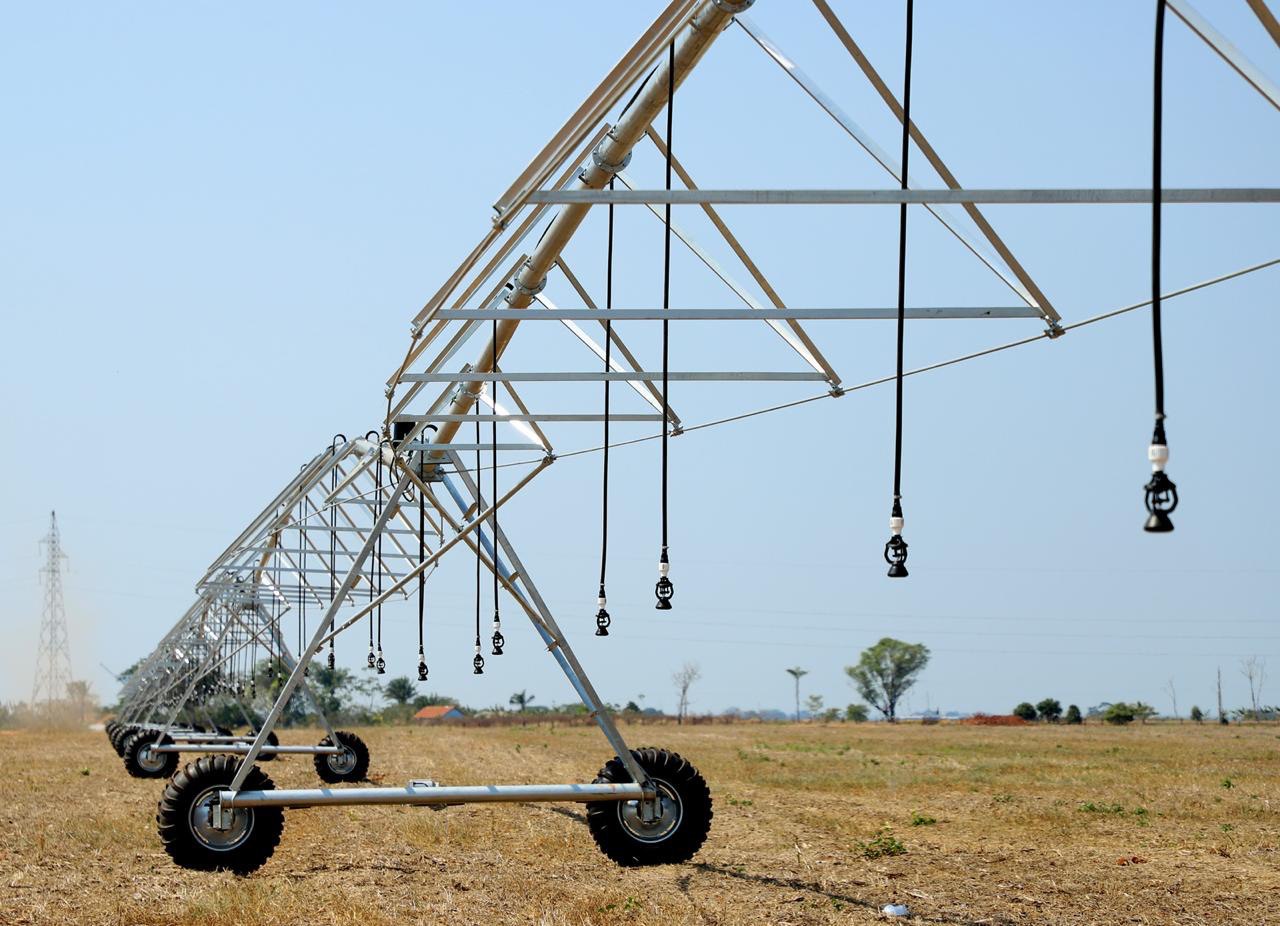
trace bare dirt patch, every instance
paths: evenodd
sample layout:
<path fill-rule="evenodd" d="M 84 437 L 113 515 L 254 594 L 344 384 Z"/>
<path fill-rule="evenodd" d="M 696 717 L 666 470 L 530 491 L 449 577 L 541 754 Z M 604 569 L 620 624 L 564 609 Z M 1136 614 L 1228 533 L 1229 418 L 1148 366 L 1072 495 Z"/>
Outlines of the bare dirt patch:
<path fill-rule="evenodd" d="M 7 924 L 468 924 L 819 924 L 880 922 L 883 903 L 906 902 L 917 921 L 945 924 L 1280 923 L 1280 728 L 1153 725 L 1124 728 L 742 724 L 628 729 L 636 744 L 673 747 L 700 766 L 717 801 L 711 837 L 693 864 L 642 870 L 619 870 L 596 851 L 576 805 L 473 806 L 444 809 L 361 807 L 287 811 L 282 845 L 267 866 L 248 878 L 180 871 L 160 849 L 153 818 L 162 783 L 128 778 L 102 734 L 18 734 L 0 743 L 5 773 L 0 791 L 0 922 Z M 372 752 L 371 776 L 385 785 L 428 776 L 450 784 L 589 780 L 608 757 L 599 733 L 582 727 L 360 729 Z M 309 759 L 289 758 L 263 766 L 280 787 L 316 787 Z M 316 742 L 315 731 L 284 731 L 284 742 Z"/>

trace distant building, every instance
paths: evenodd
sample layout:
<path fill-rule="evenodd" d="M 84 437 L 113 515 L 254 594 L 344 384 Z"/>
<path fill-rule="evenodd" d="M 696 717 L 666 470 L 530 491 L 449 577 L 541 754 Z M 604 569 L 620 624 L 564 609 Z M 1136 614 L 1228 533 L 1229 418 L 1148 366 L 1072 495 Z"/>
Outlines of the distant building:
<path fill-rule="evenodd" d="M 456 705 L 430 705 L 422 708 L 414 715 L 413 720 L 417 723 L 432 723 L 444 721 L 460 720 L 465 717 Z"/>

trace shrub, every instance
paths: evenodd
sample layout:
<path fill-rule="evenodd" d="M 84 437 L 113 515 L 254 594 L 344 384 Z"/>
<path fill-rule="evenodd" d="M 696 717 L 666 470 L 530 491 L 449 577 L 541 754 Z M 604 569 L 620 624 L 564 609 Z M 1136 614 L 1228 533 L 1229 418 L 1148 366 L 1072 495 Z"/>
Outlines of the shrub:
<path fill-rule="evenodd" d="M 1141 701 L 1138 701 L 1131 704 L 1130 706 L 1135 718 L 1144 724 L 1149 719 L 1156 716 L 1157 712 L 1155 708 Z"/>
<path fill-rule="evenodd" d="M 869 719 L 869 708 L 864 704 L 849 704 L 845 710 L 845 719 L 849 721 L 860 723 L 865 722 Z"/>
<path fill-rule="evenodd" d="M 1203 721 L 1204 717 L 1202 710 L 1197 706 L 1193 705 L 1190 711 L 1190 718 L 1193 722 L 1200 723 Z"/>
<path fill-rule="evenodd" d="M 1065 723 L 1070 724 L 1081 724 L 1083 720 L 1079 706 L 1072 704 L 1068 706 L 1065 716 Z"/>
<path fill-rule="evenodd" d="M 900 840 L 892 832 L 890 827 L 886 824 L 874 838 L 868 841 L 857 843 L 864 858 L 874 859 L 905 854 L 907 850 Z"/>
<path fill-rule="evenodd" d="M 1028 722 L 1033 721 L 1037 718 L 1037 712 L 1035 706 L 1027 702 L 1021 702 L 1013 709 L 1012 714 Z"/>
<path fill-rule="evenodd" d="M 1123 702 L 1110 704 L 1103 716 L 1103 720 L 1107 723 L 1115 725 L 1125 725 L 1133 722 L 1136 715 L 1133 706 Z"/>

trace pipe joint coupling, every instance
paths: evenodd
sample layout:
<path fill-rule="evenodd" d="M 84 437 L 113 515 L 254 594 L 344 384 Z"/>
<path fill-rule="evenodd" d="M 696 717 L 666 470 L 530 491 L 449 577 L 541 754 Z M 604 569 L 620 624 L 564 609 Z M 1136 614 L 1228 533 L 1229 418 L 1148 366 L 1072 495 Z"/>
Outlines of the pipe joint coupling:
<path fill-rule="evenodd" d="M 607 161 L 602 155 L 598 145 L 592 152 L 592 161 L 596 168 L 612 177 L 626 168 L 630 163 L 632 159 L 632 151 L 627 151 L 620 162 L 614 163 Z"/>
<path fill-rule="evenodd" d="M 538 295 L 545 288 L 547 281 L 546 274 L 532 286 L 525 285 L 517 274 L 511 282 L 511 291 L 507 293 L 505 299 L 509 303 L 517 296 L 532 298 Z M 528 268 L 528 262 L 524 268 Z"/>

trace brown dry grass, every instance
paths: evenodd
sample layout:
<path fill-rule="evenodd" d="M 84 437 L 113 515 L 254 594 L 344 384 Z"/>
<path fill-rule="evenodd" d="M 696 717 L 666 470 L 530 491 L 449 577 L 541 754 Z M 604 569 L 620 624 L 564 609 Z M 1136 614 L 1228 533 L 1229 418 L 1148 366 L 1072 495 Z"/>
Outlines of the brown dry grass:
<path fill-rule="evenodd" d="M 677 749 L 703 769 L 717 801 L 711 839 L 693 864 L 645 870 L 617 869 L 596 851 L 576 806 L 473 806 L 434 811 L 418 808 L 343 808 L 287 812 L 283 844 L 269 864 L 250 878 L 179 871 L 160 849 L 152 820 L 161 783 L 128 778 L 101 733 L 0 736 L 0 922 L 8 924 L 492 924 L 865 923 L 888 901 L 907 902 L 915 919 L 932 923 L 1280 923 L 1279 729 L 1158 724 L 1138 728 L 746 725 L 636 729 L 634 738 Z M 585 780 L 606 759 L 602 739 L 592 728 L 366 729 L 376 779 L 389 784 L 425 775 L 450 783 Z M 309 761 L 290 758 L 266 766 L 280 787 L 313 787 Z M 887 825 L 906 848 L 906 854 L 868 859 L 859 848 Z M 286 742 L 315 741 L 311 733 L 291 731 Z M 912 825 L 913 814 L 937 822 Z"/>

